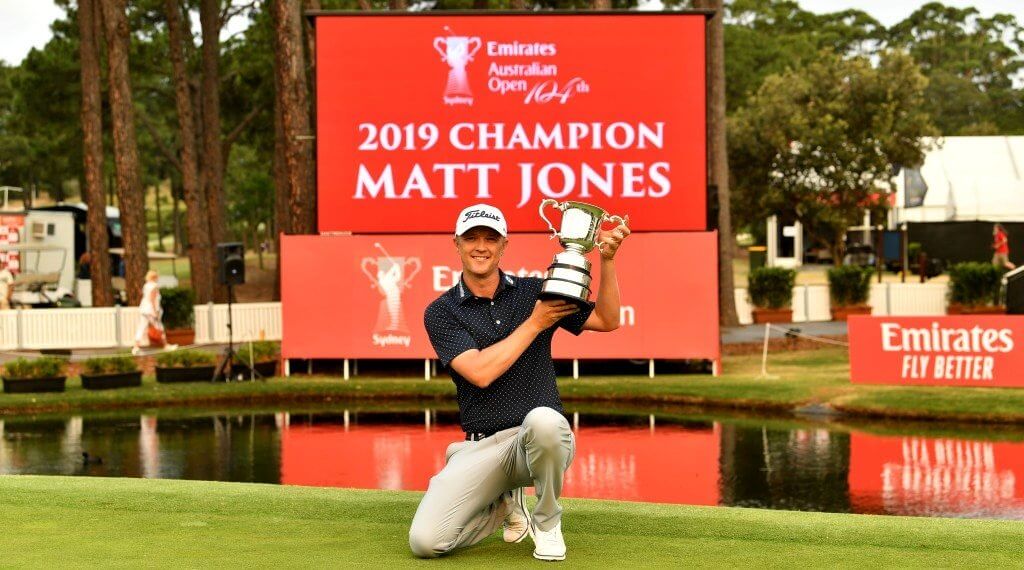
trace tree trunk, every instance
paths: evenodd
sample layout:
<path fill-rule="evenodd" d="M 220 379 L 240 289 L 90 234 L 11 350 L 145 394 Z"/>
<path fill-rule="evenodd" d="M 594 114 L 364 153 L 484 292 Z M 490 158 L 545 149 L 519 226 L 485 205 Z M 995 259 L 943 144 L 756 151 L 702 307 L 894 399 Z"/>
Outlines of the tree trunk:
<path fill-rule="evenodd" d="M 157 250 L 161 252 L 166 252 L 166 249 L 163 243 L 162 220 L 160 189 L 159 183 L 154 185 L 155 212 L 156 218 L 156 226 L 158 242 L 157 246 Z"/>
<path fill-rule="evenodd" d="M 511 8 L 514 10 L 527 10 L 526 0 L 511 0 Z"/>
<path fill-rule="evenodd" d="M 148 269 L 148 249 L 140 172 L 128 62 L 129 44 L 129 30 L 125 12 L 127 0 L 102 0 L 103 16 L 107 48 L 109 92 L 111 112 L 117 189 L 123 240 L 126 284 L 128 302 L 134 305 L 140 302 L 145 273 Z"/>
<path fill-rule="evenodd" d="M 172 217 L 173 223 L 172 227 L 173 235 L 173 253 L 177 256 L 181 255 L 182 250 L 181 237 L 180 215 L 179 204 L 179 198 L 178 194 L 175 190 L 172 182 L 171 192 L 172 204 Z"/>
<path fill-rule="evenodd" d="M 214 245 L 225 240 L 226 232 L 226 210 L 223 186 L 224 162 L 221 143 L 221 121 L 219 105 L 219 89 L 220 83 L 219 68 L 220 50 L 219 35 L 221 27 L 220 16 L 220 0 L 200 0 L 200 19 L 203 39 L 202 52 L 201 102 L 203 122 L 203 155 L 201 175 L 208 209 L 208 231 L 210 247 L 209 263 L 211 268 L 216 266 Z M 221 303 L 227 300 L 226 288 L 211 281 L 214 300 Z"/>
<path fill-rule="evenodd" d="M 277 110 L 280 114 L 284 145 L 285 169 L 288 181 L 290 228 L 295 233 L 311 234 L 316 232 L 316 198 L 313 181 L 311 131 L 310 127 L 308 86 L 306 81 L 299 0 L 277 0 L 272 4 L 275 30 L 275 55 L 277 86 Z"/>
<path fill-rule="evenodd" d="M 726 83 L 724 61 L 724 20 L 725 12 L 723 0 L 701 0 L 699 7 L 715 11 L 714 16 L 708 20 L 707 31 L 708 121 L 709 166 L 709 183 L 717 188 L 718 211 L 719 271 L 719 300 L 720 324 L 724 326 L 735 326 L 739 324 L 735 301 L 733 268 L 734 238 L 731 226 L 729 174 L 726 125 Z"/>
<path fill-rule="evenodd" d="M 98 307 L 109 307 L 115 303 L 111 283 L 111 264 L 106 216 L 106 204 L 102 172 L 103 163 L 101 79 L 97 40 L 100 36 L 98 25 L 101 18 L 94 0 L 79 0 L 78 19 L 80 38 L 80 48 L 82 99 L 81 115 L 83 138 L 84 200 L 88 208 L 86 225 L 90 266 L 92 305 Z"/>
<path fill-rule="evenodd" d="M 199 178 L 196 128 L 183 51 L 184 39 L 181 9 L 178 0 L 165 0 L 165 8 L 169 31 L 170 53 L 175 86 L 175 95 L 180 129 L 182 175 L 188 234 L 188 253 L 191 269 L 191 283 L 197 303 L 204 304 L 213 300 L 213 253 L 210 246 L 209 224 L 205 194 Z"/>
<path fill-rule="evenodd" d="M 284 134 L 282 123 L 282 114 L 280 110 L 280 97 L 275 97 L 274 112 L 275 129 L 273 171 L 275 184 L 275 207 L 274 212 L 275 230 L 274 239 L 276 258 L 274 296 L 275 301 L 280 299 L 281 252 L 281 236 L 291 233 L 290 217 L 288 212 L 289 192 L 288 178 L 285 153 Z M 275 94 L 280 92 L 279 80 L 275 73 Z M 275 66 L 279 65 L 280 54 L 275 51 Z"/>
<path fill-rule="evenodd" d="M 612 0 L 592 0 L 592 10 L 612 10 Z M 695 0 L 696 5 L 697 0 Z"/>
<path fill-rule="evenodd" d="M 389 9 L 393 11 L 404 11 L 408 9 L 408 5 L 406 0 L 389 0 Z"/>

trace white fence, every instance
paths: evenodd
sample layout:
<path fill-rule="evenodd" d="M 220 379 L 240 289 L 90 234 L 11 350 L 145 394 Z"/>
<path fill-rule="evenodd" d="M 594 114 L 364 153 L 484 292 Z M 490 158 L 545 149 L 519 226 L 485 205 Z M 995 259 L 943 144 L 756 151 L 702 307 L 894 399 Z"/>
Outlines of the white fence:
<path fill-rule="evenodd" d="M 234 341 L 277 340 L 282 339 L 282 328 L 281 305 L 279 302 L 251 303 L 232 304 L 232 321 L 233 337 Z M 220 343 L 228 343 L 228 312 L 226 304 L 216 305 L 195 306 L 195 316 L 196 344 Z"/>
<path fill-rule="evenodd" d="M 905 316 L 909 315 L 934 316 L 946 314 L 947 305 L 947 285 L 943 283 L 874 283 L 871 289 L 868 302 L 872 307 L 872 314 L 878 316 Z M 794 287 L 792 305 L 794 322 L 821 321 L 831 320 L 828 285 L 803 285 Z M 740 324 L 751 324 L 753 320 L 747 289 L 738 287 L 735 291 L 735 298 Z"/>
<path fill-rule="evenodd" d="M 131 347 L 138 323 L 138 308 L 106 308 L 44 309 L 0 311 L 0 350 L 23 350 Z M 869 301 L 876 316 L 920 315 L 927 316 L 946 314 L 946 284 L 884 283 L 872 285 Z M 233 340 L 243 342 L 253 340 L 280 340 L 282 336 L 281 303 L 241 303 L 232 305 Z M 796 286 L 793 291 L 793 321 L 798 322 L 831 320 L 828 287 L 824 285 Z M 222 344 L 228 341 L 227 304 L 195 306 L 196 344 Z M 752 315 L 746 288 L 739 288 L 734 292 L 741 324 L 752 324 Z"/>
<path fill-rule="evenodd" d="M 87 348 L 118 348 L 132 346 L 139 319 L 138 308 L 115 307 L 107 308 L 44 309 L 0 311 L 0 350 L 29 350 Z M 233 337 L 235 341 L 264 340 L 281 340 L 281 316 L 280 303 L 245 303 L 232 305 Z M 227 305 L 211 305 L 195 306 L 196 344 L 226 343 L 228 339 L 227 318 Z"/>

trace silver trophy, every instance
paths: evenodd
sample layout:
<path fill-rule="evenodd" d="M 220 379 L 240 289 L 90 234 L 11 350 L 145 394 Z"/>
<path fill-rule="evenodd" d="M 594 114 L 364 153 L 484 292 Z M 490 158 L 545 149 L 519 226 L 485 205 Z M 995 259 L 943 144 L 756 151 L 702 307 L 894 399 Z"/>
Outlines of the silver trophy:
<path fill-rule="evenodd" d="M 565 250 L 556 254 L 542 284 L 540 296 L 544 298 L 562 298 L 581 304 L 589 302 L 591 278 L 590 272 L 591 264 L 584 255 L 596 247 L 600 248 L 604 245 L 598 243 L 597 238 L 603 222 L 627 223 L 622 217 L 607 214 L 602 208 L 589 204 L 571 201 L 561 202 L 551 199 L 545 199 L 540 203 L 539 210 L 540 216 L 548 225 L 553 234 L 552 238 L 557 237 Z M 556 230 L 550 220 L 545 216 L 544 209 L 550 205 L 563 212 L 560 230 Z"/>

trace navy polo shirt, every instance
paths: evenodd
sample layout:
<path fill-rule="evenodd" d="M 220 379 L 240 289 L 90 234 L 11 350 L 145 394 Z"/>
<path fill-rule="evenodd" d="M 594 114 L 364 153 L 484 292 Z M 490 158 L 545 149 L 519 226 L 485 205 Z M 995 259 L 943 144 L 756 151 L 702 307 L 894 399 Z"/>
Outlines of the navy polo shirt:
<path fill-rule="evenodd" d="M 509 369 L 486 388 L 478 388 L 453 370 L 449 370 L 456 386 L 462 428 L 466 433 L 491 433 L 521 425 L 528 412 L 541 405 L 562 411 L 551 353 L 551 341 L 556 328 L 561 327 L 577 335 L 581 333 L 585 322 L 594 309 L 592 303 L 539 334 Z M 500 283 L 492 299 L 473 296 L 462 280 L 429 305 L 424 314 L 425 327 L 440 361 L 446 368 L 453 359 L 467 350 L 484 349 L 506 338 L 532 314 L 543 280 L 539 278 L 517 277 L 499 271 Z"/>

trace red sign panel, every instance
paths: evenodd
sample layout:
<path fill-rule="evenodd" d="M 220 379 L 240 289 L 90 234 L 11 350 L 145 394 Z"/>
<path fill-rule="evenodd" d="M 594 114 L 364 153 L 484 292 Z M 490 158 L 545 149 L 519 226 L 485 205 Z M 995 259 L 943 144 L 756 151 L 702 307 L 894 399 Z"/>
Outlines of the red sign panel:
<path fill-rule="evenodd" d="M 860 384 L 933 385 L 981 387 L 1024 387 L 1024 352 L 1018 345 L 1024 341 L 1024 316 L 972 316 L 922 317 L 881 317 L 853 316 L 849 320 L 851 382 Z"/>
<path fill-rule="evenodd" d="M 0 215 L 0 245 L 14 245 L 21 244 L 23 240 L 24 234 L 25 214 L 7 214 L 5 215 Z M 20 253 L 15 251 L 0 251 L 0 267 L 5 267 L 14 274 L 20 273 L 21 263 Z"/>
<path fill-rule="evenodd" d="M 434 14 L 388 17 L 326 16 L 317 18 L 317 122 L 319 231 L 347 231 L 355 233 L 450 232 L 457 213 L 471 203 L 486 202 L 501 207 L 515 231 L 546 231 L 536 211 L 543 198 L 600 202 L 614 214 L 633 214 L 635 231 L 705 230 L 705 16 L 690 14 L 465 16 Z"/>
<path fill-rule="evenodd" d="M 854 511 L 860 513 L 903 515 L 990 516 L 994 513 L 1018 511 L 1024 499 L 1024 486 L 1016 483 L 1024 472 L 1024 444 L 1017 442 L 1002 442 L 920 437 L 886 437 L 853 432 L 851 437 L 849 488 Z"/>
<path fill-rule="evenodd" d="M 436 358 L 422 322 L 425 306 L 460 281 L 461 264 L 450 235 L 381 235 L 377 236 L 283 236 L 281 258 L 283 329 L 282 354 L 285 358 Z M 552 351 L 556 358 L 719 358 L 716 239 L 715 232 L 633 234 L 615 259 L 622 300 L 620 329 L 609 333 L 584 332 L 579 338 L 565 332 L 556 333 Z M 537 234 L 513 234 L 502 260 L 502 270 L 517 276 L 543 276 L 555 253 L 561 249 L 557 242 Z M 594 278 L 599 282 L 599 266 L 595 258 Z"/>

